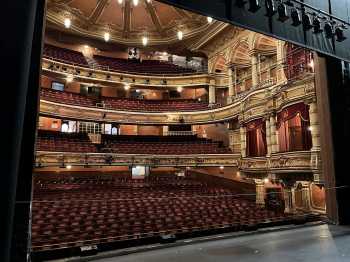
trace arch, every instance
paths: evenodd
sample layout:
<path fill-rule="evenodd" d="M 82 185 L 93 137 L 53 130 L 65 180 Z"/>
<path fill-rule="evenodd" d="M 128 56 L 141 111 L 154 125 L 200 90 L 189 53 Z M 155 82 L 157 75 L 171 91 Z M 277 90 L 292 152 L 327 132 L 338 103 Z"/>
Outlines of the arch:
<path fill-rule="evenodd" d="M 251 60 L 249 54 L 250 49 L 249 46 L 248 41 L 245 39 L 241 39 L 241 40 L 237 42 L 233 45 L 229 54 L 229 60 L 231 64 L 246 65 L 244 66 L 251 64 Z"/>
<path fill-rule="evenodd" d="M 277 53 L 277 40 L 267 36 L 261 34 L 255 33 L 254 33 L 251 38 L 250 46 L 251 50 L 257 50 L 263 53 L 271 53 L 269 54 Z"/>
<path fill-rule="evenodd" d="M 217 72 L 227 73 L 227 61 L 224 55 L 219 55 L 215 58 L 215 62 L 214 62 L 210 71 L 212 73 L 219 73 Z"/>

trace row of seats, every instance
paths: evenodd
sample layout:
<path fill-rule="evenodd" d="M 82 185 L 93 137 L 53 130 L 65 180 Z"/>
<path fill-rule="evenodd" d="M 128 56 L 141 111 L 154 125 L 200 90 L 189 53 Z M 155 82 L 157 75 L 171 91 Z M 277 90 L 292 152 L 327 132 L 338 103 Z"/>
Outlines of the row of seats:
<path fill-rule="evenodd" d="M 152 112 L 181 111 L 201 111 L 216 108 L 220 105 L 217 104 L 208 106 L 210 105 L 205 102 L 201 102 L 195 99 L 185 99 L 163 100 L 154 100 L 138 99 L 122 98 L 102 97 L 98 99 L 96 98 L 86 96 L 76 93 L 58 91 L 51 89 L 46 88 L 42 88 L 40 93 L 42 99 L 54 102 L 69 104 L 87 107 L 94 107 L 98 104 L 104 107 L 109 109 L 133 111 Z"/>
<path fill-rule="evenodd" d="M 45 44 L 44 47 L 43 51 L 43 55 L 44 57 L 56 60 L 60 62 L 68 63 L 73 64 L 78 66 L 87 67 L 89 66 L 85 58 L 81 52 L 79 52 L 72 50 L 64 48 L 62 48 L 47 44 Z"/>
<path fill-rule="evenodd" d="M 168 75 L 191 74 L 195 73 L 196 71 L 192 69 L 182 67 L 169 62 L 157 60 L 131 60 L 119 58 L 106 57 L 97 55 L 94 55 L 93 58 L 95 64 L 102 68 L 106 68 L 111 71 L 123 72 L 140 74 L 163 75 Z M 89 65 L 83 54 L 80 52 L 47 44 L 44 45 L 43 56 L 46 58 L 53 59 L 58 61 L 84 67 L 89 67 Z"/>
<path fill-rule="evenodd" d="M 32 248 L 34 252 L 47 250 L 68 248 L 134 239 L 139 239 L 167 234 L 182 234 L 221 228 L 230 227 L 239 230 L 241 226 L 261 223 L 284 219 L 285 215 L 264 209 L 242 196 L 237 196 L 235 190 L 212 186 L 187 178 L 167 179 L 161 183 L 150 180 L 139 180 L 135 182 L 129 179 L 103 186 L 89 182 L 90 186 L 86 188 L 86 183 L 72 183 L 68 181 L 57 183 L 38 181 L 34 184 L 32 236 Z M 142 185 L 143 191 L 138 187 L 134 187 L 135 184 Z M 114 188 L 117 183 L 119 188 Z"/>
<path fill-rule="evenodd" d="M 39 130 L 37 141 L 37 151 L 43 151 L 66 152 L 97 153 L 96 152 L 108 153 L 131 154 L 151 154 L 170 155 L 193 154 L 224 154 L 231 153 L 230 149 L 223 146 L 222 142 L 214 142 L 211 140 L 202 138 L 198 138 L 195 136 L 122 136 L 102 135 L 102 143 L 98 145 L 91 143 L 87 134 L 81 133 L 68 134 L 54 131 L 45 131 Z"/>
<path fill-rule="evenodd" d="M 112 71 L 137 73 L 144 74 L 158 75 L 159 74 L 185 74 L 196 73 L 193 69 L 184 68 L 169 62 L 157 60 L 141 60 L 143 61 L 135 60 L 130 60 L 119 58 L 114 58 L 102 56 L 95 55 L 94 60 L 100 65 L 108 68 Z"/>

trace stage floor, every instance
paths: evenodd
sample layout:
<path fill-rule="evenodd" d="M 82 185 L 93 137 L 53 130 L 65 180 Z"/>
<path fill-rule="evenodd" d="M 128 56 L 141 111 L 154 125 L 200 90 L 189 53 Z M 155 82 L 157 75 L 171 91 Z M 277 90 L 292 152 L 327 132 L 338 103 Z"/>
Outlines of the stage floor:
<path fill-rule="evenodd" d="M 241 262 L 311 262 L 350 262 L 350 227 L 346 227 L 327 225 L 317 225 L 319 226 L 306 227 L 297 229 L 245 236 L 235 238 L 195 243 L 187 245 L 148 251 L 110 258 L 92 260 L 98 262 L 198 262 L 230 262 L 234 261 Z"/>

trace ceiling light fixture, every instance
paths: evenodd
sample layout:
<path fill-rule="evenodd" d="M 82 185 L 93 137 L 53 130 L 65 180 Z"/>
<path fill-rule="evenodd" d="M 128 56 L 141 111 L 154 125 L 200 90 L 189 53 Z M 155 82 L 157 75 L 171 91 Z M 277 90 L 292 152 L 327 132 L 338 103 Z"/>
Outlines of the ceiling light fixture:
<path fill-rule="evenodd" d="M 213 18 L 209 16 L 208 15 L 207 20 L 209 24 L 213 22 Z"/>
<path fill-rule="evenodd" d="M 70 28 L 71 26 L 71 19 L 69 18 L 65 18 L 64 21 L 64 25 L 66 28 Z"/>
<path fill-rule="evenodd" d="M 106 32 L 104 34 L 104 38 L 105 42 L 108 42 L 110 39 L 110 33 Z"/>
<path fill-rule="evenodd" d="M 142 44 L 145 46 L 147 46 L 148 42 L 148 39 L 145 35 L 142 39 Z"/>
<path fill-rule="evenodd" d="M 178 31 L 177 34 L 178 39 L 181 40 L 183 39 L 183 32 L 182 31 Z"/>

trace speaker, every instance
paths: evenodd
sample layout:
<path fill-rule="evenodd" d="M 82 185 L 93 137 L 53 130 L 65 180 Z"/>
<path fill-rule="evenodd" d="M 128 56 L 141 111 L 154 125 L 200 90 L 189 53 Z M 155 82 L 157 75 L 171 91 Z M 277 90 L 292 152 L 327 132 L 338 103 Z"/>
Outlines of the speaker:
<path fill-rule="evenodd" d="M 176 242 L 176 236 L 173 234 L 169 234 L 165 235 L 162 235 L 160 236 L 161 240 L 160 242 L 163 243 L 172 243 Z"/>

